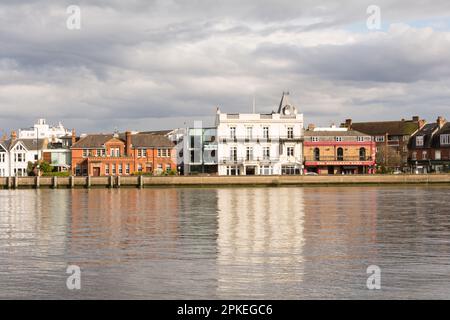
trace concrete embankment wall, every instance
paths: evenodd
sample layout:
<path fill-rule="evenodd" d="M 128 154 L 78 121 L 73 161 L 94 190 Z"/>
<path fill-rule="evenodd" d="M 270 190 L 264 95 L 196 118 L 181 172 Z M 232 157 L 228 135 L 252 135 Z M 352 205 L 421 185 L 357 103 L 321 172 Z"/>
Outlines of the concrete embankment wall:
<path fill-rule="evenodd" d="M 138 176 L 124 177 L 5 177 L 0 177 L 0 188 L 6 189 L 29 188 L 59 188 L 120 187 L 140 187 L 163 186 L 233 186 L 244 185 L 248 186 L 255 185 L 265 186 L 306 185 L 340 185 L 365 184 L 450 184 L 450 174 L 434 174 L 432 175 L 357 175 L 335 176 L 219 176 L 185 176 L 151 177 Z"/>

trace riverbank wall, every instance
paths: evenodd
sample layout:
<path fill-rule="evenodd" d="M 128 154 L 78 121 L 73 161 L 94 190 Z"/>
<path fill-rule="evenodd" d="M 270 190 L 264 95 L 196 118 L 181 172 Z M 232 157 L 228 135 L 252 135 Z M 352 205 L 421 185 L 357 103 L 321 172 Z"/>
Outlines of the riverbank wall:
<path fill-rule="evenodd" d="M 139 176 L 117 177 L 0 177 L 0 189 L 7 189 L 34 188 L 105 188 L 138 187 L 138 188 L 163 186 L 167 187 L 188 186 L 196 187 L 219 186 L 283 186 L 294 185 L 301 186 L 324 185 L 337 185 L 370 184 L 378 185 L 387 184 L 450 184 L 450 174 L 431 174 L 427 175 L 353 175 L 331 176 L 213 176 L 169 176 L 159 177 Z"/>

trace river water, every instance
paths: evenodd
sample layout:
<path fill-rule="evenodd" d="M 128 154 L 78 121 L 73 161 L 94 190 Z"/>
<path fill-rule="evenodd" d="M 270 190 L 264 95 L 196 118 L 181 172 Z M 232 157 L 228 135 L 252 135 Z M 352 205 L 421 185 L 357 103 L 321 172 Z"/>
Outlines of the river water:
<path fill-rule="evenodd" d="M 178 188 L 148 189 L 0 190 L 0 298 L 53 299 L 213 299 L 369 299 L 450 298 L 450 186 L 379 187 L 365 186 L 360 187 L 214 188 Z M 68 265 L 80 266 L 80 290 L 69 290 L 66 285 Z M 372 265 L 379 266 L 381 290 L 367 289 L 367 268 Z"/>

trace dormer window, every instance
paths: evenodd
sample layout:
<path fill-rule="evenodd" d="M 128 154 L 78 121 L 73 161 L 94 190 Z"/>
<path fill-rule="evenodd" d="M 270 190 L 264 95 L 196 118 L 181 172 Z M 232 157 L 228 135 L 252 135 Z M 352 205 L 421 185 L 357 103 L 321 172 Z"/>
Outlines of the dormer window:
<path fill-rule="evenodd" d="M 440 137 L 440 144 L 443 145 L 450 145 L 450 134 L 442 134 Z"/>
<path fill-rule="evenodd" d="M 424 137 L 422 136 L 417 136 L 416 139 L 416 146 L 420 147 L 424 145 Z"/>

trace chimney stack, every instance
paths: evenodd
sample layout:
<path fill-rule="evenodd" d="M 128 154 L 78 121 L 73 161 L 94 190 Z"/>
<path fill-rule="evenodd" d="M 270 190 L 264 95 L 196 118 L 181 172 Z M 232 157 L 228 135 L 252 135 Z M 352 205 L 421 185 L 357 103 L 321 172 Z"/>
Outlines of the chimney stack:
<path fill-rule="evenodd" d="M 310 131 L 314 131 L 315 127 L 315 124 L 309 124 L 308 127 L 308 129 L 306 130 Z"/>
<path fill-rule="evenodd" d="M 441 128 L 443 127 L 443 126 L 446 122 L 446 120 L 441 116 L 440 115 L 437 119 L 437 123 L 440 129 Z"/>
<path fill-rule="evenodd" d="M 412 119 L 414 122 L 418 122 L 419 120 L 419 116 L 413 116 Z"/>
<path fill-rule="evenodd" d="M 126 154 L 127 156 L 131 156 L 131 133 L 130 131 L 126 131 Z"/>
<path fill-rule="evenodd" d="M 74 145 L 76 142 L 76 133 L 75 129 L 72 129 L 71 144 L 72 145 Z"/>
<path fill-rule="evenodd" d="M 12 131 L 11 134 L 11 140 L 13 141 L 17 139 L 17 135 L 16 131 Z"/>
<path fill-rule="evenodd" d="M 346 119 L 345 122 L 345 127 L 349 129 L 350 131 L 352 128 L 352 119 Z"/>

